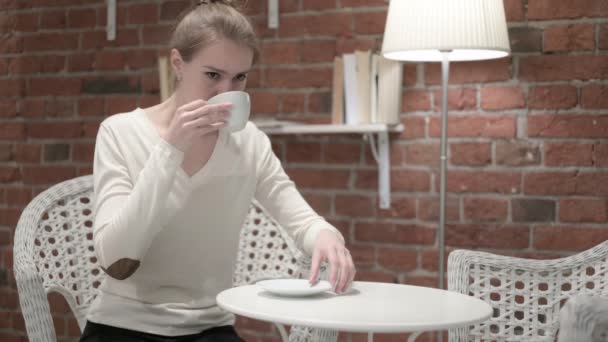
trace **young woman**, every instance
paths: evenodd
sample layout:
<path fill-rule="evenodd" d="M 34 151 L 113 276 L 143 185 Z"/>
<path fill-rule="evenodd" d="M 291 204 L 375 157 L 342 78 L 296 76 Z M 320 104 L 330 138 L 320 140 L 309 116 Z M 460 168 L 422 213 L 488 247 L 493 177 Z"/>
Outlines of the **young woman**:
<path fill-rule="evenodd" d="M 272 150 L 268 137 L 250 122 L 242 131 L 232 133 L 224 128 L 230 113 L 230 104 L 208 104 L 206 100 L 219 93 L 245 89 L 247 75 L 258 55 L 257 40 L 251 25 L 233 1 L 216 1 L 206 0 L 191 8 L 177 24 L 171 40 L 170 60 L 176 79 L 176 90 L 169 99 L 153 107 L 115 115 L 104 120 L 98 132 L 94 162 L 94 185 L 96 196 L 94 230 L 94 242 L 99 261 L 108 276 L 100 287 L 100 293 L 91 307 L 81 341 L 242 341 L 233 329 L 234 316 L 218 307 L 215 302 L 216 294 L 231 286 L 232 272 L 236 259 L 240 231 L 252 199 L 257 199 L 294 239 L 299 247 L 313 258 L 310 281 L 316 282 L 322 260 L 330 262 L 330 280 L 339 294 L 348 288 L 355 275 L 352 259 L 340 233 L 310 208 L 286 174 Z"/>

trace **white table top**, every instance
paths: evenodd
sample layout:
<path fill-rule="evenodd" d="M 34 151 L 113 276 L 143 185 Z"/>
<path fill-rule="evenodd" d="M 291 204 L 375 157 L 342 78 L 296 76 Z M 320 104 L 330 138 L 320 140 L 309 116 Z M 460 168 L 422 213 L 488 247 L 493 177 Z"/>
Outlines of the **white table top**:
<path fill-rule="evenodd" d="M 255 319 L 283 324 L 293 324 L 318 328 L 355 332 L 393 333 L 437 330 L 460 327 L 485 321 L 492 315 L 492 309 L 490 305 L 476 298 L 453 292 L 431 288 L 396 284 L 364 282 L 354 282 L 351 292 L 339 296 L 329 293 L 310 297 L 292 298 L 275 296 L 254 285 L 249 285 L 226 290 L 217 295 L 217 302 L 220 307 L 235 314 Z"/>

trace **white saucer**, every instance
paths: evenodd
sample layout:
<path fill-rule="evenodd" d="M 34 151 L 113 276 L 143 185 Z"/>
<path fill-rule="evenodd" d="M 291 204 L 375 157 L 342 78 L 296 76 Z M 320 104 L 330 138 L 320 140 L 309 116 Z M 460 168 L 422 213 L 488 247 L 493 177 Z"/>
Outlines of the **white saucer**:
<path fill-rule="evenodd" d="M 307 279 L 275 279 L 271 280 L 266 280 L 255 283 L 264 290 L 276 295 L 296 297 L 309 296 L 328 291 L 333 289 L 330 283 L 327 281 L 322 280 L 313 286 L 310 285 Z"/>

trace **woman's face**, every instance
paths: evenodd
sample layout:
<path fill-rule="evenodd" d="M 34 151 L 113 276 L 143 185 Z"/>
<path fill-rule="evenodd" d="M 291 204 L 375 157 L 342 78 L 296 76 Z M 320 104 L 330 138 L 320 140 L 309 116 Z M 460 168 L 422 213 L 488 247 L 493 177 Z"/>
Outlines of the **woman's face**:
<path fill-rule="evenodd" d="M 247 76 L 252 66 L 253 52 L 251 48 L 226 39 L 222 39 L 209 45 L 195 53 L 189 62 L 183 62 L 177 50 L 172 50 L 171 57 L 175 73 L 182 78 L 176 89 L 179 100 L 183 104 L 200 99 L 206 100 L 220 93 L 237 90 L 244 91 L 246 84 Z"/>

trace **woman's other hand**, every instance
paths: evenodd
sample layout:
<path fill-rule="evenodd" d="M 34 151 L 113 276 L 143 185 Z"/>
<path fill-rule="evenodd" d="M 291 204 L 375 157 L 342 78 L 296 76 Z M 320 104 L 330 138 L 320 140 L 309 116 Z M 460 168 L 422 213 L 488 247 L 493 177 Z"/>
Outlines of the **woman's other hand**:
<path fill-rule="evenodd" d="M 333 232 L 329 230 L 322 230 L 316 240 L 313 252 L 312 261 L 312 265 L 309 280 L 310 284 L 314 284 L 318 281 L 321 263 L 326 260 L 330 263 L 330 278 L 329 280 L 333 287 L 335 292 L 339 294 L 345 292 L 351 285 L 354 279 L 356 272 L 354 264 L 350 253 L 340 238 Z"/>

